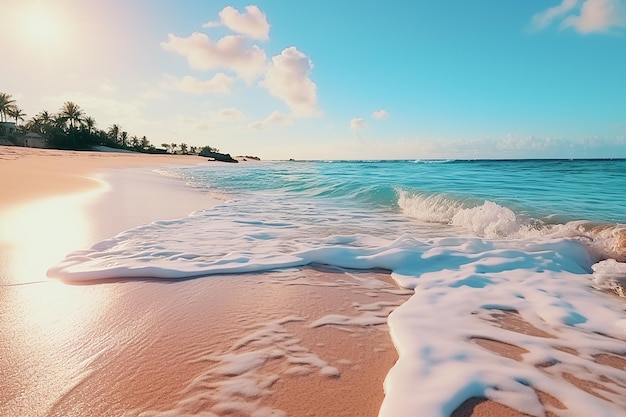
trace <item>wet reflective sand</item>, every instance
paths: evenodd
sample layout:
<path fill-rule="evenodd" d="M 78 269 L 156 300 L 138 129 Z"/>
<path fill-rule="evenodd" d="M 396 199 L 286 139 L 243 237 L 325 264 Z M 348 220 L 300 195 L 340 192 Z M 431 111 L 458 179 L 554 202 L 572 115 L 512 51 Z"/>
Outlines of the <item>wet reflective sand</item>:
<path fill-rule="evenodd" d="M 199 193 L 191 191 L 172 180 L 154 179 L 152 173 L 121 170 L 101 177 L 106 183 L 94 181 L 86 193 L 14 205 L 1 213 L 0 256 L 0 381 L 0 415 L 39 416 L 156 416 L 188 414 L 209 415 L 333 415 L 338 416 L 377 415 L 383 396 L 383 378 L 397 358 L 385 324 L 387 314 L 408 295 L 393 285 L 385 271 L 360 272 L 357 280 L 355 272 L 309 268 L 254 275 L 208 277 L 176 282 L 158 282 L 149 280 L 106 282 L 93 285 L 69 285 L 45 276 L 46 270 L 71 250 L 83 248 L 135 225 L 158 219 L 179 217 L 216 202 Z M 365 318 L 365 322 L 334 322 L 337 316 Z M 163 203 L 165 191 L 177 205 Z M 226 371 L 231 366 L 244 371 Z"/>

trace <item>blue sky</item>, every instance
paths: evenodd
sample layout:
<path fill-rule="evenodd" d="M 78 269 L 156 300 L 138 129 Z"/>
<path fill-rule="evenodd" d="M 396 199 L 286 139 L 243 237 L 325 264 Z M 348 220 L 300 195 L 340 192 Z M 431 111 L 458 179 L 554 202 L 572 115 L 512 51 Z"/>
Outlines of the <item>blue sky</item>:
<path fill-rule="evenodd" d="M 96 120 L 102 130 L 116 122 L 131 135 L 146 135 L 153 144 L 185 142 L 189 145 L 210 145 L 233 154 L 254 154 L 264 159 L 391 158 L 533 158 L 626 157 L 626 0 L 519 0 L 361 1 L 345 0 L 337 2 L 272 0 L 252 2 L 148 0 L 102 2 L 94 0 L 25 0 L 2 6 L 4 16 L 11 23 L 0 27 L 0 48 L 4 62 L 0 66 L 0 91 L 12 94 L 29 119 L 41 110 L 57 111 L 65 101 L 73 101 Z"/>

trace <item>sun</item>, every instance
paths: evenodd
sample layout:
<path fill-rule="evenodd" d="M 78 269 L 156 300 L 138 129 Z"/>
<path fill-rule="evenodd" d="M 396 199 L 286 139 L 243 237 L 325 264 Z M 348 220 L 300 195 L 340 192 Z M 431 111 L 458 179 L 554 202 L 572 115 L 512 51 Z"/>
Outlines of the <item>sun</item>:
<path fill-rule="evenodd" d="M 21 21 L 21 30 L 25 41 L 32 47 L 37 47 L 46 49 L 58 47 L 62 43 L 63 33 L 63 26 L 59 14 L 51 10 L 44 8 L 41 4 L 24 11 Z"/>

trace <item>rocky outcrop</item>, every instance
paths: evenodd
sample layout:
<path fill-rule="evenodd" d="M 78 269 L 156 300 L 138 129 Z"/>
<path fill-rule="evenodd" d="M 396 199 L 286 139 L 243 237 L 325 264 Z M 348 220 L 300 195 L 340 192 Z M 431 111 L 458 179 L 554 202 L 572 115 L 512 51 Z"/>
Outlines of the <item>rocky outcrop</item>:
<path fill-rule="evenodd" d="M 241 161 L 246 161 L 251 160 L 256 161 L 260 161 L 260 159 L 259 157 L 247 155 L 243 156 L 239 155 L 241 156 L 236 156 L 235 158 Z"/>
<path fill-rule="evenodd" d="M 216 152 L 206 151 L 204 150 L 198 155 L 204 157 L 208 157 L 210 161 L 211 160 L 223 162 L 235 163 L 239 163 L 236 159 L 232 158 L 230 154 L 224 154 Z"/>

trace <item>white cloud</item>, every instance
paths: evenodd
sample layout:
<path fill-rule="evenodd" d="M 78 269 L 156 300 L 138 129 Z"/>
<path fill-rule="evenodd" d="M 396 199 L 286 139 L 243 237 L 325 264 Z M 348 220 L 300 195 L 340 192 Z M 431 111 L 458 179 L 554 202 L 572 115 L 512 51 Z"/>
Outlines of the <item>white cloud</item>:
<path fill-rule="evenodd" d="M 251 129 L 262 130 L 272 126 L 283 126 L 292 124 L 293 120 L 287 115 L 278 111 L 274 111 L 266 118 L 262 120 L 251 123 L 248 127 Z"/>
<path fill-rule="evenodd" d="M 225 7 L 219 14 L 221 22 L 207 22 L 202 26 L 208 28 L 224 25 L 236 33 L 255 39 L 262 40 L 268 40 L 270 27 L 267 21 L 265 14 L 255 5 L 250 5 L 245 8 L 245 12 L 241 13 L 231 6 Z"/>
<path fill-rule="evenodd" d="M 162 87 L 166 89 L 172 89 L 198 95 L 211 93 L 230 94 L 234 79 L 223 73 L 217 73 L 209 80 L 200 80 L 191 76 L 186 76 L 180 79 L 169 75 L 165 76 L 166 80 L 163 84 Z"/>
<path fill-rule="evenodd" d="M 231 69 L 249 81 L 253 79 L 262 72 L 265 66 L 266 58 L 265 52 L 256 45 L 250 45 L 244 37 L 233 35 L 225 36 L 216 42 L 210 39 L 206 34 L 196 32 L 188 37 L 178 37 L 170 33 L 167 41 L 161 43 L 162 48 L 170 52 L 178 53 L 186 58 L 191 68 L 202 70 L 210 70 L 220 68 Z"/>
<path fill-rule="evenodd" d="M 543 151 L 560 149 L 565 150 L 572 144 L 565 139 L 548 137 L 542 138 L 531 136 L 520 136 L 509 134 L 503 138 L 495 141 L 493 145 L 496 149 L 503 151 Z"/>
<path fill-rule="evenodd" d="M 231 122 L 245 120 L 246 118 L 245 114 L 240 110 L 236 108 L 222 108 L 215 113 L 214 118 L 216 121 Z"/>
<path fill-rule="evenodd" d="M 531 23 L 531 27 L 536 30 L 539 30 L 545 28 L 551 24 L 553 20 L 563 16 L 572 9 L 577 6 L 579 0 L 564 0 L 558 5 L 550 8 L 542 12 L 535 14 L 532 19 Z"/>
<path fill-rule="evenodd" d="M 202 26 L 205 28 L 214 28 L 222 26 L 222 22 L 218 21 L 211 21 L 204 23 Z"/>
<path fill-rule="evenodd" d="M 622 155 L 626 150 L 626 140 L 616 139 L 585 138 L 573 139 L 508 135 L 501 138 L 478 138 L 456 139 L 425 138 L 421 137 L 413 138 L 399 138 L 394 140 L 364 139 L 355 134 L 354 139 L 350 142 L 344 142 L 344 148 L 339 152 L 348 155 L 352 158 L 369 159 L 373 157 L 384 159 L 405 159 L 409 158 L 424 159 L 492 159 L 521 158 L 563 158 L 586 157 L 606 157 L 610 155 Z"/>
<path fill-rule="evenodd" d="M 168 95 L 159 87 L 154 87 L 146 83 L 146 84 L 142 86 L 142 90 L 139 94 L 139 98 L 146 101 L 162 101 L 167 99 Z"/>
<path fill-rule="evenodd" d="M 560 29 L 572 28 L 580 33 L 585 34 L 595 32 L 605 32 L 613 28 L 626 26 L 626 7 L 623 0 L 583 0 L 582 3 L 578 0 L 563 0 L 560 4 L 556 6 L 534 15 L 531 22 L 531 29 L 536 30 L 540 30 L 545 28 L 552 24 L 555 20 L 562 19 Z"/>
<path fill-rule="evenodd" d="M 379 120 L 388 118 L 389 115 L 387 111 L 383 109 L 381 109 L 374 112 L 373 111 L 372 117 L 375 119 Z"/>
<path fill-rule="evenodd" d="M 317 85 L 309 78 L 313 64 L 310 59 L 295 47 L 290 47 L 283 50 L 280 55 L 274 56 L 270 65 L 266 73 L 265 78 L 260 84 L 276 97 L 282 100 L 288 105 L 295 116 L 304 117 L 313 117 L 321 114 L 316 106 L 317 94 Z"/>
<path fill-rule="evenodd" d="M 563 22 L 562 27 L 572 27 L 581 33 L 603 32 L 615 27 L 622 27 L 626 26 L 626 7 L 618 0 L 586 0 L 582 5 L 579 16 L 569 16 Z"/>
<path fill-rule="evenodd" d="M 352 118 L 350 122 L 350 130 L 355 131 L 363 129 L 366 127 L 365 120 L 362 118 Z"/>
<path fill-rule="evenodd" d="M 176 121 L 181 124 L 192 125 L 197 123 L 197 120 L 193 117 L 185 115 L 178 114 L 176 117 Z"/>
<path fill-rule="evenodd" d="M 101 93 L 106 94 L 116 93 L 117 92 L 117 88 L 114 84 L 109 81 L 103 81 L 99 84 L 98 88 Z"/>
<path fill-rule="evenodd" d="M 247 119 L 246 115 L 238 108 L 230 107 L 232 108 L 223 108 L 218 110 L 205 113 L 201 115 L 193 116 L 178 114 L 176 118 L 177 127 L 178 126 L 182 128 L 200 131 L 212 130 L 214 132 L 228 124 L 235 123 Z"/>

